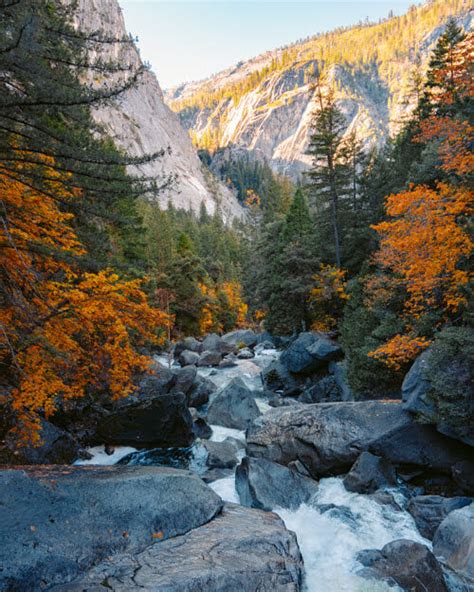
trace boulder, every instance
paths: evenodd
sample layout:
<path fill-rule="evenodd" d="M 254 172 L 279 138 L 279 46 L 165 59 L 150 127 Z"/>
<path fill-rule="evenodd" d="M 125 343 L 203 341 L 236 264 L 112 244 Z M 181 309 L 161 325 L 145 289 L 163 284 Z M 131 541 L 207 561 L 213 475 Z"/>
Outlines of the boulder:
<path fill-rule="evenodd" d="M 189 407 L 199 407 L 208 403 L 210 397 L 217 389 L 217 388 L 214 382 L 206 377 L 202 377 L 197 375 L 192 387 L 186 394 Z"/>
<path fill-rule="evenodd" d="M 230 353 L 225 356 L 219 364 L 219 368 L 226 368 L 233 367 L 237 366 L 237 361 L 238 359 L 236 355 L 232 353 Z"/>
<path fill-rule="evenodd" d="M 212 429 L 203 418 L 199 417 L 194 420 L 193 426 L 193 430 L 196 437 L 202 439 L 207 439 L 211 438 L 212 434 Z"/>
<path fill-rule="evenodd" d="M 350 471 L 345 477 L 343 482 L 345 487 L 348 491 L 362 493 L 373 493 L 379 489 L 396 486 L 396 473 L 394 467 L 385 459 L 376 456 L 364 450 L 352 467 Z"/>
<path fill-rule="evenodd" d="M 348 382 L 347 375 L 347 369 L 344 361 L 337 362 L 333 361 L 328 364 L 328 369 L 337 385 L 339 390 L 341 399 L 339 400 L 346 401 L 353 401 L 355 398 L 351 388 Z"/>
<path fill-rule="evenodd" d="M 0 537 L 0 589 L 36 592 L 60 583 L 66 583 L 106 558 L 119 553 L 138 554 L 156 540 L 164 540 L 181 535 L 211 520 L 222 508 L 222 500 L 196 476 L 186 471 L 157 467 L 80 467 L 62 466 L 57 468 L 45 467 L 6 469 L 0 471 Z"/>
<path fill-rule="evenodd" d="M 76 440 L 68 433 L 43 419 L 41 421 L 41 430 L 39 434 L 42 443 L 38 446 L 23 446 L 19 447 L 16 439 L 10 431 L 5 435 L 4 445 L 0 450 L 0 463 L 17 465 L 22 464 L 72 464 L 80 455 L 80 448 Z"/>
<path fill-rule="evenodd" d="M 340 356 L 341 352 L 340 346 L 323 334 L 314 332 L 306 332 L 300 334 L 296 340 L 283 352 L 280 358 L 281 363 L 292 373 L 305 375 L 310 374 L 326 366 L 331 361 Z"/>
<path fill-rule="evenodd" d="M 208 334 L 202 343 L 202 352 L 208 351 L 215 352 L 220 352 L 221 337 L 216 334 Z"/>
<path fill-rule="evenodd" d="M 186 396 L 182 393 L 170 393 L 147 401 L 134 403 L 111 412 L 100 421 L 96 435 L 96 441 L 108 444 L 119 444 L 135 446 L 168 447 L 187 447 L 194 441 L 193 424 L 187 405 Z"/>
<path fill-rule="evenodd" d="M 474 329 L 468 328 L 451 327 L 440 332 L 434 341 L 433 345 L 418 357 L 405 377 L 402 387 L 402 395 L 404 408 L 413 414 L 420 422 L 434 424 L 439 432 L 468 444 L 474 447 L 474 426 L 472 419 L 474 412 L 474 366 L 472 362 L 474 354 Z"/>
<path fill-rule="evenodd" d="M 169 368 L 157 362 L 154 362 L 150 369 L 150 372 L 143 375 L 138 385 L 138 391 L 132 395 L 139 399 L 152 398 L 166 393 L 171 389 L 176 379 L 174 372 Z"/>
<path fill-rule="evenodd" d="M 358 553 L 357 558 L 366 568 L 361 575 L 390 583 L 395 583 L 408 592 L 448 592 L 441 566 L 431 551 L 425 545 L 409 540 L 401 539 L 390 542 L 380 550 L 365 550 Z"/>
<path fill-rule="evenodd" d="M 447 564 L 450 568 L 464 576 L 474 579 L 474 503 L 468 506 L 454 510 L 445 517 L 436 531 L 433 540 L 433 551 L 437 558 Z"/>
<path fill-rule="evenodd" d="M 221 354 L 217 351 L 212 351 L 206 350 L 201 353 L 197 365 L 201 367 L 218 366 L 220 363 L 222 358 Z"/>
<path fill-rule="evenodd" d="M 275 347 L 272 341 L 261 341 L 263 342 L 259 342 L 257 346 L 255 346 L 254 351 L 256 354 L 260 354 L 264 351 L 267 350 L 271 350 L 275 348 Z"/>
<path fill-rule="evenodd" d="M 196 353 L 200 353 L 201 352 L 203 347 L 202 343 L 193 337 L 189 336 L 191 337 L 187 337 L 183 340 L 183 344 L 185 349 Z"/>
<path fill-rule="evenodd" d="M 458 497 L 448 498 L 436 495 L 422 495 L 411 498 L 407 507 L 408 512 L 412 515 L 419 531 L 425 538 L 432 539 L 438 527 L 447 515 L 451 512 L 471 504 L 474 500 L 468 497 Z"/>
<path fill-rule="evenodd" d="M 207 418 L 209 423 L 242 430 L 247 428 L 252 422 L 256 418 L 261 414 L 255 401 L 252 393 L 241 379 L 242 378 L 236 377 L 227 385 L 216 392 L 209 405 Z"/>
<path fill-rule="evenodd" d="M 179 362 L 183 367 L 187 366 L 196 365 L 200 357 L 199 353 L 188 350 L 184 350 L 179 356 Z"/>
<path fill-rule="evenodd" d="M 234 445 L 230 442 L 220 442 L 206 441 L 203 445 L 208 454 L 206 461 L 206 465 L 210 468 L 232 468 L 236 466 L 237 462 L 236 450 Z"/>
<path fill-rule="evenodd" d="M 238 352 L 237 357 L 239 359 L 252 359 L 255 355 L 251 349 L 247 348 L 243 348 Z"/>
<path fill-rule="evenodd" d="M 244 457 L 236 470 L 236 488 L 242 505 L 269 511 L 276 507 L 292 509 L 296 509 L 303 503 L 307 503 L 318 490 L 318 483 L 312 479 L 304 476 L 299 473 L 281 465 L 262 459 Z"/>
<path fill-rule="evenodd" d="M 471 451 L 469 447 L 440 434 L 432 427 L 416 424 L 410 414 L 403 410 L 400 403 L 379 401 L 360 401 L 303 405 L 272 409 L 254 421 L 247 433 L 248 454 L 252 456 L 261 457 L 286 465 L 295 460 L 301 460 L 314 478 L 340 474 L 348 471 L 361 452 L 366 450 L 387 459 L 394 464 L 409 465 L 427 469 L 434 469 L 450 474 L 452 466 L 457 462 L 469 458 Z"/>
<path fill-rule="evenodd" d="M 235 347 L 241 348 L 242 347 L 248 347 L 246 348 L 254 347 L 257 343 L 258 339 L 256 334 L 252 330 L 248 329 L 239 329 L 226 334 L 221 339 L 226 343 L 230 344 Z"/>
<path fill-rule="evenodd" d="M 301 590 L 303 575 L 303 562 L 294 533 L 287 530 L 279 517 L 274 514 L 247 508 L 233 504 L 226 504 L 222 512 L 208 523 L 181 536 L 155 544 L 138 555 L 124 554 L 115 555 L 102 562 L 72 584 L 53 588 L 54 592 L 82 592 L 86 590 L 99 590 L 106 581 L 107 588 L 116 592 L 142 592 L 146 590 L 173 592 L 234 592 L 238 590 L 245 592 L 296 592 Z"/>
<path fill-rule="evenodd" d="M 194 384 L 197 376 L 197 368 L 194 366 L 186 366 L 188 367 L 181 368 L 174 371 L 175 377 L 175 382 L 172 388 L 172 393 L 184 393 L 185 395 L 190 391 Z"/>
<path fill-rule="evenodd" d="M 274 360 L 262 370 L 262 378 L 266 388 L 272 391 L 281 391 L 285 393 L 297 389 L 300 383 L 295 377 L 291 375 L 287 368 L 278 360 Z"/>
<path fill-rule="evenodd" d="M 331 402 L 342 401 L 342 394 L 334 377 L 330 375 L 328 375 L 317 381 L 317 383 L 306 389 L 299 395 L 298 400 L 303 403 L 312 403 Z"/>

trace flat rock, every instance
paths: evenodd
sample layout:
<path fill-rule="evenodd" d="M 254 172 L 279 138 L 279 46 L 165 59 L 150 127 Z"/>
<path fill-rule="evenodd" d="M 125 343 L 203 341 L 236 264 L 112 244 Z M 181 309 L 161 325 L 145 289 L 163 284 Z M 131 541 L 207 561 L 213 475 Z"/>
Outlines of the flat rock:
<path fill-rule="evenodd" d="M 222 512 L 207 524 L 175 538 L 156 543 L 138 555 L 122 554 L 108 558 L 72 584 L 53 587 L 54 592 L 89 592 L 101 590 L 105 581 L 106 588 L 115 592 L 230 592 L 297 592 L 302 589 L 303 563 L 294 533 L 287 531 L 281 519 L 274 514 L 227 503 Z"/>
<path fill-rule="evenodd" d="M 236 471 L 236 488 L 241 502 L 244 506 L 268 510 L 278 507 L 292 509 L 296 509 L 303 503 L 307 503 L 318 490 L 318 483 L 294 470 L 266 460 L 244 457 Z"/>
<path fill-rule="evenodd" d="M 222 500 L 196 476 L 187 471 L 158 467 L 81 467 L 61 466 L 55 467 L 34 467 L 0 470 L 0 566 L 0 590 L 38 591 L 58 583 L 66 583 L 91 568 L 94 564 L 116 553 L 139 553 L 155 540 L 163 540 L 183 534 L 211 520 L 222 508 Z"/>
<path fill-rule="evenodd" d="M 208 454 L 206 465 L 210 468 L 233 468 L 237 463 L 236 449 L 234 444 L 230 442 L 218 442 L 208 441 L 203 443 L 203 445 Z"/>

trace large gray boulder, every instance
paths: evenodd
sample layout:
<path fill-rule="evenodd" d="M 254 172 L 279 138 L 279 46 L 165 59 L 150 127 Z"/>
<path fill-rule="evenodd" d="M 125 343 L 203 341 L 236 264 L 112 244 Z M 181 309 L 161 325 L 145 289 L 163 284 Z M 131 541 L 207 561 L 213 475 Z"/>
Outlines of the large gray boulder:
<path fill-rule="evenodd" d="M 200 357 L 199 353 L 188 350 L 184 350 L 179 356 L 179 362 L 183 367 L 187 366 L 196 365 Z"/>
<path fill-rule="evenodd" d="M 304 476 L 296 471 L 264 459 L 259 459 L 244 457 L 242 461 L 236 470 L 236 488 L 241 502 L 244 506 L 262 509 L 267 511 L 278 507 L 292 509 L 296 509 L 303 503 L 307 503 L 318 490 L 318 483 L 312 479 Z"/>
<path fill-rule="evenodd" d="M 191 388 L 186 394 L 189 407 L 199 407 L 208 403 L 210 397 L 217 389 L 217 388 L 214 382 L 208 378 L 202 377 L 198 375 L 195 380 Z"/>
<path fill-rule="evenodd" d="M 183 345 L 186 350 L 189 350 L 196 353 L 200 353 L 201 352 L 203 347 L 201 342 L 196 339 L 195 338 L 190 336 L 191 337 L 186 337 L 183 341 Z"/>
<path fill-rule="evenodd" d="M 254 347 L 257 343 L 258 339 L 256 334 L 252 330 L 248 329 L 239 329 L 226 334 L 222 338 L 223 341 L 235 347 Z"/>
<path fill-rule="evenodd" d="M 45 467 L 0 470 L 0 566 L 0 590 L 24 590 L 30 592 L 42 590 L 56 584 L 68 582 L 104 559 L 117 553 L 139 553 L 156 540 L 164 540 L 181 535 L 211 520 L 221 509 L 223 501 L 196 476 L 186 471 L 155 467 L 80 467 L 62 466 L 57 468 Z"/>
<path fill-rule="evenodd" d="M 175 377 L 175 382 L 171 392 L 176 393 L 182 393 L 187 394 L 192 388 L 195 382 L 197 375 L 197 368 L 194 366 L 187 366 L 174 371 Z"/>
<path fill-rule="evenodd" d="M 416 424 L 409 413 L 403 410 L 400 403 L 376 401 L 327 403 L 275 408 L 255 420 L 247 434 L 248 452 L 250 456 L 261 457 L 286 465 L 295 460 L 301 460 L 314 478 L 347 472 L 362 451 L 366 450 L 385 458 L 394 464 L 406 464 L 428 469 L 433 469 L 450 474 L 452 466 L 458 461 L 469 458 L 471 450 L 467 446 L 441 435 L 433 427 Z"/>
<path fill-rule="evenodd" d="M 441 332 L 436 338 L 432 346 L 418 357 L 405 377 L 402 387 L 402 395 L 404 408 L 413 414 L 419 421 L 435 425 L 439 432 L 468 444 L 474 447 L 474 423 L 472 419 L 474 412 L 474 329 L 451 327 Z"/>
<path fill-rule="evenodd" d="M 412 515 L 419 531 L 425 538 L 432 539 L 437 529 L 446 516 L 451 512 L 471 504 L 474 500 L 468 497 L 458 497 L 448 498 L 437 495 L 422 495 L 411 498 L 407 507 L 408 512 Z"/>
<path fill-rule="evenodd" d="M 433 540 L 433 551 L 437 558 L 444 562 L 452 569 L 457 572 L 474 580 L 474 503 L 470 505 L 450 512 L 442 522 L 436 531 Z"/>
<path fill-rule="evenodd" d="M 166 592 L 299 592 L 302 588 L 303 562 L 294 533 L 287 531 L 281 519 L 274 514 L 227 503 L 222 512 L 208 523 L 181 536 L 152 545 L 140 554 L 119 554 L 108 558 L 70 585 L 53 587 L 54 592 L 82 592 L 102 589 L 103 582 L 107 582 L 107 589 L 117 592 Z"/>
<path fill-rule="evenodd" d="M 262 378 L 266 388 L 272 391 L 281 391 L 284 393 L 295 392 L 295 390 L 299 388 L 301 381 L 294 377 L 289 371 L 281 362 L 280 360 L 275 360 L 262 369 Z M 301 387 L 298 392 L 301 392 Z"/>
<path fill-rule="evenodd" d="M 369 493 L 373 493 L 379 489 L 396 486 L 396 473 L 394 468 L 388 460 L 373 455 L 365 450 L 359 457 L 349 472 L 345 477 L 343 482 L 345 487 L 348 491 L 356 492 L 365 494 Z"/>
<path fill-rule="evenodd" d="M 357 559 L 366 569 L 360 574 L 366 577 L 384 581 L 391 584 L 397 584 L 404 590 L 408 592 L 448 592 L 441 566 L 428 548 L 422 544 L 409 540 L 401 539 L 390 542 L 380 550 L 366 550 L 359 552 Z"/>
<path fill-rule="evenodd" d="M 213 397 L 209 405 L 208 410 L 207 419 L 209 423 L 242 430 L 247 428 L 261 413 L 259 410 L 252 393 L 240 377 L 236 377 L 227 385 L 216 392 Z"/>
<path fill-rule="evenodd" d="M 220 352 L 220 347 L 222 339 L 219 335 L 215 334 L 208 334 L 202 343 L 202 351 L 209 351 Z"/>
<path fill-rule="evenodd" d="M 182 392 L 166 394 L 149 400 L 141 401 L 125 406 L 111 412 L 101 420 L 98 426 L 95 438 L 98 442 L 109 444 L 137 445 L 155 447 L 184 447 L 190 445 L 194 439 L 192 418 L 188 408 L 186 397 Z"/>
<path fill-rule="evenodd" d="M 280 358 L 281 363 L 291 372 L 295 374 L 310 374 L 326 366 L 331 361 L 340 356 L 341 352 L 341 347 L 336 343 L 323 334 L 314 332 L 306 332 L 300 334 L 296 340 L 283 352 Z"/>

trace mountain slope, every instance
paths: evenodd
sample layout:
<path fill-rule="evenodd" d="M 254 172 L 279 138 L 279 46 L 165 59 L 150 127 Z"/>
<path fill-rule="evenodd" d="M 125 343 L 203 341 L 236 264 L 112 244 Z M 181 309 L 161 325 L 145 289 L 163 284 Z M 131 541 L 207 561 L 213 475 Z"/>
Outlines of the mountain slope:
<path fill-rule="evenodd" d="M 118 147 L 124 149 L 133 156 L 141 156 L 166 149 L 166 154 L 162 159 L 143 166 L 142 170 L 144 174 L 156 176 L 176 175 L 177 179 L 172 189 L 162 192 L 159 196 L 160 204 L 165 208 L 169 200 L 177 207 L 198 211 L 202 201 L 206 204 L 208 212 L 213 213 L 218 203 L 225 219 L 229 220 L 242 215 L 243 210 L 233 194 L 216 180 L 200 161 L 187 133 L 182 127 L 177 117 L 164 102 L 163 93 L 153 72 L 146 72 L 140 84 L 122 94 L 118 100 L 95 110 L 94 116 Z M 117 0 L 79 0 L 76 23 L 80 29 L 95 31 L 99 30 L 120 39 L 127 33 L 122 13 Z M 135 64 L 141 59 L 135 47 L 112 44 L 110 50 L 110 55 L 102 57 L 124 64 Z"/>
<path fill-rule="evenodd" d="M 425 5 L 411 8 L 406 15 L 389 19 L 375 25 L 359 26 L 318 36 L 282 49 L 268 52 L 203 81 L 183 85 L 167 92 L 166 98 L 172 109 L 178 113 L 184 126 L 190 133 L 197 146 L 213 150 L 217 147 L 234 146 L 267 159 L 275 170 L 296 178 L 310 164 L 310 158 L 305 154 L 311 115 L 315 108 L 313 81 L 316 73 L 324 72 L 328 84 L 334 84 L 339 105 L 347 118 L 347 132 L 355 129 L 366 147 L 383 144 L 389 135 L 394 134 L 414 104 L 412 77 L 415 70 L 423 71 L 432 48 L 443 29 L 448 17 L 453 16 L 467 29 L 471 26 L 472 17 L 471 2 L 467 0 L 433 0 Z"/>

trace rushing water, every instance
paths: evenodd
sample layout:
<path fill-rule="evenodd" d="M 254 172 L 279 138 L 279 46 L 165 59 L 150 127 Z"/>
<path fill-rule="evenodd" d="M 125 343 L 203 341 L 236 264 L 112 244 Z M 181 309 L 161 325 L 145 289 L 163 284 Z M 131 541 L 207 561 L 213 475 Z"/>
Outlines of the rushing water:
<path fill-rule="evenodd" d="M 357 553 L 364 549 L 380 549 L 390 541 L 403 538 L 420 542 L 431 548 L 431 543 L 420 535 L 410 514 L 404 509 L 406 500 L 400 490 L 391 491 L 398 505 L 380 504 L 372 497 L 346 491 L 341 478 L 327 478 L 320 481 L 318 491 L 310 503 L 302 505 L 296 510 L 273 508 L 289 529 L 295 532 L 304 559 L 306 592 L 395 592 L 400 589 L 383 583 L 364 579 L 356 573 L 363 567 L 356 560 Z M 112 455 L 107 455 L 103 446 L 89 449 L 93 456 L 92 460 L 78 461 L 74 464 L 119 464 L 171 466 L 188 469 L 202 475 L 206 469 L 206 452 L 198 440 L 192 447 L 180 449 L 159 449 L 138 451 L 129 447 L 116 447 Z M 274 349 L 261 352 L 252 360 L 239 360 L 234 367 L 221 369 L 199 368 L 199 374 L 209 378 L 219 387 L 225 386 L 233 377 L 240 376 L 252 391 L 262 391 L 261 369 L 278 355 Z M 210 484 L 214 491 L 226 501 L 240 503 L 235 486 L 234 474 Z M 218 442 L 230 437 L 245 441 L 245 432 L 220 426 L 212 425 L 212 440 Z M 262 399 L 257 397 L 256 401 L 263 414 L 271 407 Z M 322 505 L 333 504 L 335 508 L 323 512 Z M 450 590 L 465 590 L 450 582 Z M 162 356 L 156 359 L 163 364 L 169 361 Z"/>

